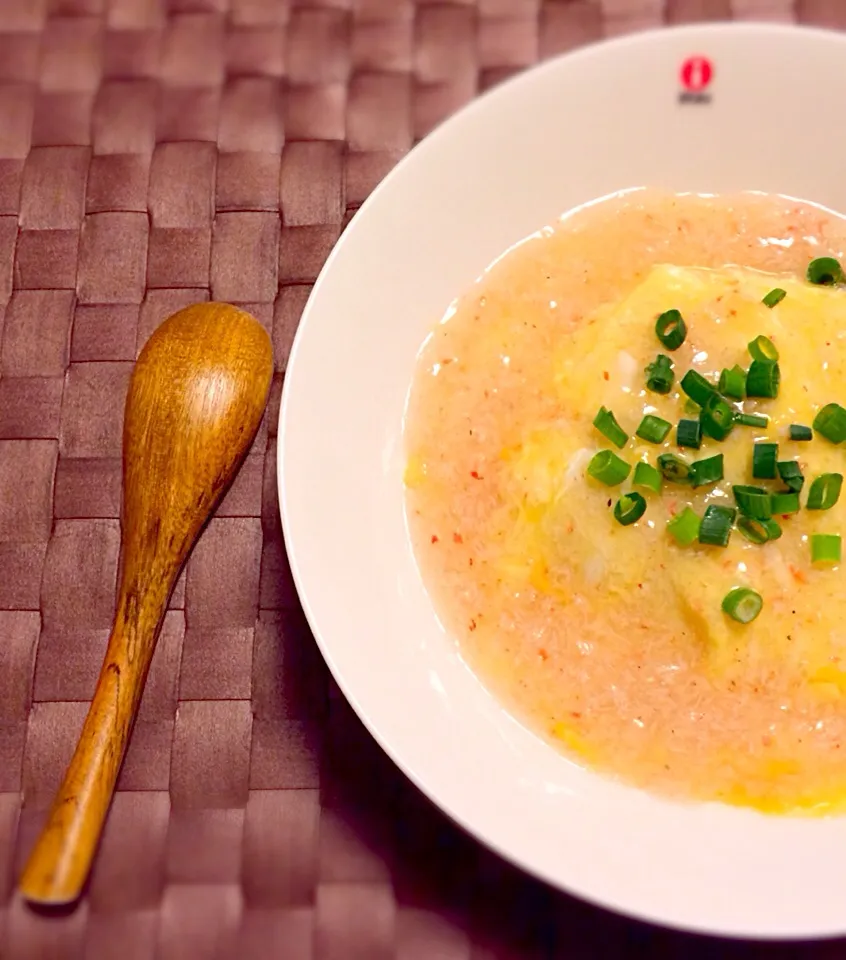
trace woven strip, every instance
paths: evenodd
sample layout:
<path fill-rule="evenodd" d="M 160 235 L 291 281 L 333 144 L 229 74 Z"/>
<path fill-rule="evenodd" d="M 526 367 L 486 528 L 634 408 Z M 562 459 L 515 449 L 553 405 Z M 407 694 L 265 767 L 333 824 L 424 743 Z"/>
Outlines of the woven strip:
<path fill-rule="evenodd" d="M 759 950 L 666 933 L 625 921 L 553 893 L 483 850 L 430 806 L 383 757 L 331 683 L 298 606 L 282 544 L 275 490 L 276 415 L 291 341 L 311 285 L 352 212 L 412 145 L 475 94 L 544 57 L 602 38 L 665 23 L 729 17 L 804 21 L 846 28 L 846 3 L 834 0 L 420 0 L 0 0 L 0 956 L 5 958 L 375 960 L 510 960 L 608 958 L 842 957 L 846 945 Z M 269 411 L 245 466 L 187 566 L 170 606 L 90 887 L 78 910 L 45 919 L 21 905 L 13 886 L 79 733 L 109 631 L 118 559 L 122 404 L 133 360 L 155 326 L 179 307 L 212 297 L 238 303 L 256 315 L 273 337 L 277 367 Z"/>

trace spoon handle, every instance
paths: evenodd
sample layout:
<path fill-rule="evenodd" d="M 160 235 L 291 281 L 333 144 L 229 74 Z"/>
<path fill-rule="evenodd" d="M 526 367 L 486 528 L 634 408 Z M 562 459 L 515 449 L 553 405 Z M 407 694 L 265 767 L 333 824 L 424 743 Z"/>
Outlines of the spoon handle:
<path fill-rule="evenodd" d="M 125 753 L 168 600 L 187 557 L 203 527 L 234 478 L 257 431 L 267 402 L 273 373 L 272 347 L 267 333 L 254 317 L 228 304 L 209 303 L 186 308 L 169 318 L 156 330 L 140 354 L 131 379 L 125 407 L 123 465 L 122 563 L 115 620 L 95 693 L 70 765 L 20 880 L 20 891 L 29 902 L 47 905 L 69 904 L 78 898 L 87 878 Z"/>
<path fill-rule="evenodd" d="M 116 619 L 92 702 L 84 723 L 76 749 L 50 811 L 47 822 L 30 856 L 20 882 L 20 889 L 25 899 L 42 904 L 66 904 L 77 898 L 84 884 L 97 847 L 127 745 L 166 604 L 161 604 L 158 612 L 147 603 L 137 623 L 129 626 L 124 613 Z"/>

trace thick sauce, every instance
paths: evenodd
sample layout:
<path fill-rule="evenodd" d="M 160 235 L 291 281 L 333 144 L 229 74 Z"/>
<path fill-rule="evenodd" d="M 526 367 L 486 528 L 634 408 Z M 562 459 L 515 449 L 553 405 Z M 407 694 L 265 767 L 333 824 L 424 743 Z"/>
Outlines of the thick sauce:
<path fill-rule="evenodd" d="M 846 253 L 846 221 L 817 207 L 761 195 L 709 198 L 638 191 L 580 210 L 510 251 L 457 301 L 423 346 L 406 416 L 407 507 L 415 548 L 427 587 L 468 663 L 511 710 L 573 758 L 639 786 L 679 797 L 718 800 L 774 812 L 827 812 L 846 806 L 846 568 L 811 563 L 809 536 L 816 532 L 846 534 L 846 493 L 830 511 L 804 509 L 809 483 L 821 472 L 846 472 L 846 445 L 787 440 L 789 423 L 810 424 L 821 405 L 846 401 L 846 289 L 808 285 L 803 278 L 810 259 Z M 767 428 L 736 427 L 723 443 L 705 438 L 699 451 L 678 451 L 674 428 L 660 446 L 642 442 L 633 435 L 645 412 L 676 422 L 688 414 L 677 382 L 688 368 L 713 378 L 725 367 L 749 366 L 748 342 L 760 333 L 769 336 L 780 350 L 781 388 L 776 400 L 745 400 L 744 410 L 769 415 Z M 806 478 L 800 513 L 781 519 L 783 537 L 759 546 L 734 531 L 727 547 L 677 545 L 665 529 L 668 520 L 689 504 L 701 515 L 708 503 L 734 504 L 731 484 L 752 484 L 752 445 L 757 439 L 779 442 L 779 460 L 798 459 Z M 599 449 L 612 449 L 632 464 L 670 451 L 694 459 L 723 452 L 725 480 L 697 491 L 665 483 L 638 522 L 624 528 L 613 518 L 613 504 L 632 484 L 609 488 L 587 477 L 586 464 Z M 689 329 L 685 343 L 672 354 L 677 380 L 667 397 L 646 391 L 644 366 L 665 350 L 654 335 L 655 316 L 671 307 L 681 310 Z M 719 607 L 724 594 L 738 585 L 754 588 L 765 599 L 761 615 L 745 626 L 734 622 Z M 610 408 L 632 439 L 618 452 L 591 424 L 600 405 Z M 788 291 L 781 303 L 770 309 L 760 299 L 775 286 Z"/>

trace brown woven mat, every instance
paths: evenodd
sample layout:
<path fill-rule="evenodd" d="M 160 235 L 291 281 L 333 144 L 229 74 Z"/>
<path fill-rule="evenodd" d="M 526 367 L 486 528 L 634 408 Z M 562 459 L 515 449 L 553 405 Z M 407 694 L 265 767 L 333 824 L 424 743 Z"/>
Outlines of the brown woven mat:
<path fill-rule="evenodd" d="M 282 547 L 275 485 L 276 416 L 288 350 L 309 287 L 350 214 L 412 143 L 477 92 L 538 59 L 602 37 L 664 22 L 737 16 L 846 25 L 845 0 L 668 0 L 474 0 L 414 5 L 408 0 L 93 0 L 0 0 L 0 834 L 0 956 L 5 958 L 379 960 L 479 960 L 541 958 L 843 957 L 846 944 L 812 948 L 734 947 L 639 926 L 559 896 L 499 861 L 449 824 L 393 769 L 334 690 L 298 607 Z M 192 558 L 169 612 L 88 894 L 76 911 L 48 919 L 30 911 L 15 897 L 14 882 L 72 750 L 90 697 L 110 624 L 119 542 L 121 411 L 131 363 L 153 327 L 181 305 L 211 297 L 246 306 L 273 332 L 277 369 L 270 409 L 251 456 Z"/>

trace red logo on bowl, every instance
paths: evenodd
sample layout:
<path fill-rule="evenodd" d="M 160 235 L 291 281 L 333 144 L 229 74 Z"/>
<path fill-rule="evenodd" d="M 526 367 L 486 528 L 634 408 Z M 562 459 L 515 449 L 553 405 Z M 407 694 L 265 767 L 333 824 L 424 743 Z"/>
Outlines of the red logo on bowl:
<path fill-rule="evenodd" d="M 710 101 L 710 95 L 706 92 L 712 80 L 714 71 L 712 62 L 706 57 L 701 55 L 695 55 L 687 58 L 683 63 L 680 70 L 680 78 L 683 89 L 680 93 L 679 98 L 681 103 L 706 103 Z"/>
<path fill-rule="evenodd" d="M 713 73 L 713 67 L 711 61 L 703 56 L 691 56 L 683 64 L 681 70 L 681 79 L 685 88 L 692 92 L 703 92 L 710 83 Z"/>

